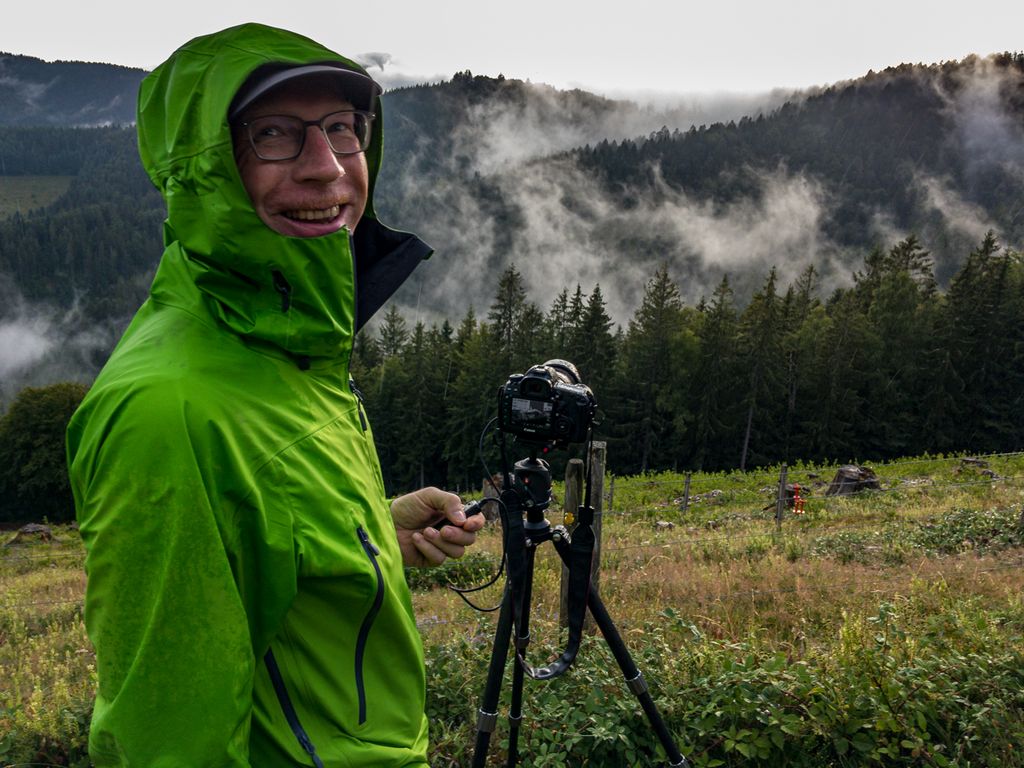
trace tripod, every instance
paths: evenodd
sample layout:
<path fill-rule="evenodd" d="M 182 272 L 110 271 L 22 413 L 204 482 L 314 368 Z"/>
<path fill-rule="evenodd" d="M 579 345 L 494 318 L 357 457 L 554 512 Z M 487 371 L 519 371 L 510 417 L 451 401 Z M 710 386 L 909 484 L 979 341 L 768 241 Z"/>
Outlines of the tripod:
<path fill-rule="evenodd" d="M 504 589 L 485 688 L 478 716 L 473 768 L 484 768 L 491 736 L 497 724 L 497 708 L 510 642 L 514 639 L 517 662 L 514 666 L 509 717 L 509 744 L 507 766 L 511 768 L 518 763 L 518 739 L 522 718 L 523 681 L 526 674 L 536 679 L 549 679 L 567 670 L 574 659 L 579 646 L 585 610 L 589 610 L 618 664 L 628 688 L 638 700 L 668 757 L 670 766 L 685 768 L 689 765 L 674 742 L 649 692 L 648 688 L 590 580 L 590 556 L 593 550 L 593 511 L 589 504 L 589 481 L 586 500 L 579 510 L 579 524 L 574 532 L 575 544 L 564 526 L 552 527 L 544 515 L 551 498 L 551 478 L 547 463 L 533 455 L 515 464 L 511 477 L 506 465 L 504 488 L 500 496 L 508 566 L 508 576 Z M 569 641 L 561 657 L 547 666 L 534 670 L 526 664 L 525 657 L 529 639 L 529 614 L 536 547 L 549 540 L 570 572 L 569 603 Z"/>

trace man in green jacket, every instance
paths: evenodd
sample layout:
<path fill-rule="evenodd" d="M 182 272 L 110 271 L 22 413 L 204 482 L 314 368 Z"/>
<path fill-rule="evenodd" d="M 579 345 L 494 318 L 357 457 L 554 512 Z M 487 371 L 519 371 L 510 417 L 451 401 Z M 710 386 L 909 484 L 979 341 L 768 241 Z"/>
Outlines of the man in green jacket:
<path fill-rule="evenodd" d="M 147 77 L 140 88 L 138 130 L 142 164 L 166 199 L 165 248 L 150 293 L 68 428 L 68 457 L 80 528 L 87 548 L 86 626 L 97 651 L 98 688 L 89 742 L 94 765 L 151 767 L 426 766 L 423 656 L 402 565 L 431 565 L 462 554 L 482 524 L 480 515 L 466 520 L 459 497 L 430 487 L 387 503 L 371 432 L 348 371 L 354 334 L 430 251 L 418 238 L 380 225 L 371 202 L 382 151 L 380 89 L 358 65 L 301 36 L 258 25 L 246 25 L 190 41 Z M 452 524 L 439 531 L 429 525 L 444 517 Z"/>

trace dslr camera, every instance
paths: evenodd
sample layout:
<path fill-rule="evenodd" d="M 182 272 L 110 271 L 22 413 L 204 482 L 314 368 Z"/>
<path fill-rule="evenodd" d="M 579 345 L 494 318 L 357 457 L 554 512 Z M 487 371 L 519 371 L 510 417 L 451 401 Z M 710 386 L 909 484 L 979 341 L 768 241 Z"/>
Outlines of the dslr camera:
<path fill-rule="evenodd" d="M 501 431 L 514 435 L 523 442 L 564 447 L 571 443 L 586 442 L 596 411 L 596 402 L 589 387 L 581 383 L 579 373 L 573 364 L 564 360 L 556 359 L 532 367 L 524 374 L 513 374 L 499 390 L 498 426 Z"/>

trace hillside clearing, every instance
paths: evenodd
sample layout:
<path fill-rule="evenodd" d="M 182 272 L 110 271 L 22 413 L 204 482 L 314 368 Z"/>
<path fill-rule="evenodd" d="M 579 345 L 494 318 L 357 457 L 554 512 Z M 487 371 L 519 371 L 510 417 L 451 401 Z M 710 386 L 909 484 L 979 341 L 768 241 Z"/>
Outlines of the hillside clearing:
<path fill-rule="evenodd" d="M 30 211 L 43 208 L 52 203 L 66 192 L 73 176 L 0 176 L 0 221 L 19 213 L 26 216 Z"/>

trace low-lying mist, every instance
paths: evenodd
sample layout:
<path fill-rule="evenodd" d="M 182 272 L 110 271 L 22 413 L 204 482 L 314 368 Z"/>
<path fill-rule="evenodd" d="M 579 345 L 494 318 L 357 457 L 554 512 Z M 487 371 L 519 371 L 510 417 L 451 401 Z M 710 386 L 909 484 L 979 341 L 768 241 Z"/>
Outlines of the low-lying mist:
<path fill-rule="evenodd" d="M 479 312 L 489 306 L 498 274 L 511 263 L 523 274 L 530 298 L 545 310 L 560 291 L 580 283 L 586 292 L 599 283 L 613 319 L 624 326 L 637 308 L 646 282 L 664 262 L 689 303 L 709 295 L 726 273 L 742 304 L 776 267 L 782 287 L 813 263 L 824 294 L 849 283 L 870 248 L 843 245 L 830 236 L 828 224 L 842 193 L 822 177 L 790 168 L 783 157 L 770 166 L 732 168 L 727 172 L 746 174 L 754 194 L 729 201 L 706 200 L 665 180 L 657 163 L 647 169 L 652 186 L 615 192 L 616 185 L 585 170 L 570 149 L 601 141 L 642 140 L 662 127 L 683 132 L 706 117 L 723 120 L 768 113 L 784 99 L 799 101 L 803 96 L 778 93 L 739 101 L 637 107 L 613 101 L 586 125 L 558 118 L 554 102 L 565 95 L 544 87 L 535 87 L 537 99 L 509 105 L 496 100 L 475 106 L 455 135 L 451 156 L 429 158 L 445 172 L 427 179 L 395 168 L 388 180 L 400 179 L 401 192 L 393 207 L 382 209 L 384 221 L 420 232 L 436 249 L 435 256 L 418 270 L 397 299 L 406 315 L 429 323 L 445 316 L 456 323 L 470 304 Z M 1007 89 L 1013 76 L 986 58 L 966 61 L 952 89 L 928 72 L 928 87 L 938 89 L 954 128 L 947 137 L 949 151 L 959 153 L 980 178 L 993 163 L 1024 177 L 1024 125 L 1007 110 Z M 935 255 L 940 282 L 948 279 L 990 228 L 1002 237 L 994 220 L 949 179 L 919 168 L 906 175 L 923 224 L 915 232 L 899 226 L 883 204 L 870 213 L 866 240 L 885 249 L 915 233 L 927 248 L 944 245 Z M 480 179 L 504 202 L 500 207 L 465 180 Z M 913 149 L 913 133 L 905 139 Z"/>

